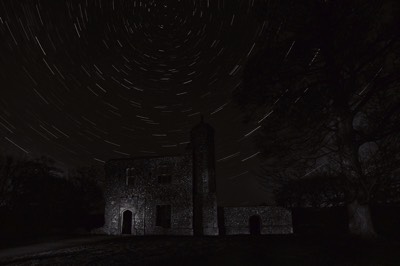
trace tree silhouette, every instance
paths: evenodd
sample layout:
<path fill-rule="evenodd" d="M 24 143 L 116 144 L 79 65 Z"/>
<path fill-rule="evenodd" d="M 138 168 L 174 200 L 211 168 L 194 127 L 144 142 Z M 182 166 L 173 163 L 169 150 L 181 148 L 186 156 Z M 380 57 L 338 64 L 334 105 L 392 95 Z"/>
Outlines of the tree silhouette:
<path fill-rule="evenodd" d="M 98 214 L 104 209 L 102 197 L 101 184 L 103 174 L 93 167 L 79 168 L 67 177 L 55 166 L 55 162 L 50 158 L 44 156 L 34 159 L 17 159 L 11 156 L 1 156 L 0 161 L 0 190 L 1 194 L 0 209 L 0 234 L 4 236 L 3 241 L 7 238 L 23 237 L 56 233 L 69 233 L 79 229 L 91 229 L 97 226 L 101 226 L 101 219 L 92 214 Z"/>
<path fill-rule="evenodd" d="M 87 166 L 74 169 L 69 173 L 68 178 L 69 182 L 73 184 L 75 189 L 75 196 L 79 202 L 79 209 L 81 210 L 85 227 L 88 229 L 92 229 L 97 226 L 98 227 L 102 226 L 102 219 L 99 219 L 100 216 L 103 217 L 104 209 L 104 204 L 105 204 L 103 196 L 104 182 L 105 182 L 103 169 L 92 166 Z"/>
<path fill-rule="evenodd" d="M 345 181 L 341 176 L 337 176 L 332 173 L 321 172 L 313 175 L 306 178 L 292 179 L 287 180 L 276 192 L 276 200 L 278 204 L 289 208 L 304 207 L 312 207 L 316 208 L 325 207 L 334 207 L 343 205 L 345 200 L 344 193 Z"/>
<path fill-rule="evenodd" d="M 283 0 L 263 2 L 258 15 L 263 20 L 265 41 L 256 55 L 249 59 L 243 75 L 243 83 L 234 92 L 235 101 L 242 107 L 246 121 L 261 127 L 255 139 L 265 159 L 263 176 L 283 178 L 306 177 L 311 170 L 327 166 L 345 179 L 344 191 L 349 217 L 349 231 L 353 234 L 366 237 L 375 235 L 370 215 L 369 203 L 376 187 L 382 184 L 383 177 L 395 171 L 400 149 L 400 98 L 399 83 L 400 79 L 399 5 L 398 1 L 368 1 L 354 0 L 344 1 L 314 0 L 306 1 Z"/>

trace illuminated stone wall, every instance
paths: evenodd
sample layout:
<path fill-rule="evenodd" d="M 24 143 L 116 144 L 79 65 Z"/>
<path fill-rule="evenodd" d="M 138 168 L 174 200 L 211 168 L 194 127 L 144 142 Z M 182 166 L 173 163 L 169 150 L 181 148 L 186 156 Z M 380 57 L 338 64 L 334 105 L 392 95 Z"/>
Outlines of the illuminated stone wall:
<path fill-rule="evenodd" d="M 133 212 L 131 233 L 135 235 L 170 234 L 193 235 L 192 222 L 193 215 L 192 192 L 192 163 L 190 155 L 181 156 L 112 160 L 106 164 L 105 219 L 104 231 L 109 234 L 122 234 L 123 212 L 127 210 Z M 170 228 L 164 228 L 160 226 L 156 226 L 156 205 L 171 205 L 171 224 Z M 159 176 L 165 174 L 164 166 L 168 167 L 168 173 L 171 177 L 171 183 L 159 183 Z M 128 173 L 126 169 L 132 169 Z"/>

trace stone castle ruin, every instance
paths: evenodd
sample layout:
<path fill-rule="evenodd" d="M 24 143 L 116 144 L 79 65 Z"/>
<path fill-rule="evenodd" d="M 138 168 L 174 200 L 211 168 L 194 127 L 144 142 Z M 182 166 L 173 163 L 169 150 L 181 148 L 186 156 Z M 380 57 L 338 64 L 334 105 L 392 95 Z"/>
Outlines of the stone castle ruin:
<path fill-rule="evenodd" d="M 191 142 L 183 155 L 177 156 L 135 158 L 131 159 L 116 159 L 108 161 L 105 166 L 106 173 L 105 208 L 105 225 L 102 230 L 107 234 L 116 235 L 124 234 L 141 235 L 211 235 L 234 234 L 289 234 L 293 232 L 291 211 L 283 208 L 269 206 L 247 207 L 219 207 L 217 202 L 214 145 L 214 129 L 203 121 L 191 130 Z"/>

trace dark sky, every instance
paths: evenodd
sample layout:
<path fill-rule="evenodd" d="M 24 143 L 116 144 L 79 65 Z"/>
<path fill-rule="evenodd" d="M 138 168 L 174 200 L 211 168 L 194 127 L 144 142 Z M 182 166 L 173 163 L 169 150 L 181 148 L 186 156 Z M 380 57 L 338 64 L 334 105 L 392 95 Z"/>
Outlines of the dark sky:
<path fill-rule="evenodd" d="M 257 149 L 253 147 L 252 133 L 259 128 L 254 124 L 243 124 L 239 109 L 232 101 L 232 90 L 241 83 L 242 72 L 249 57 L 253 56 L 260 45 L 265 23 L 255 19 L 256 0 L 167 0 L 163 1 L 107 0 L 28 0 L 1 0 L 0 5 L 0 144 L 5 152 L 35 157 L 44 154 L 55 159 L 65 168 L 80 165 L 102 165 L 107 159 L 152 155 L 180 154 L 189 140 L 189 131 L 200 119 L 200 113 L 216 129 L 216 150 L 219 199 L 221 204 L 248 204 L 265 201 L 269 194 L 259 188 L 252 172 L 259 159 Z"/>

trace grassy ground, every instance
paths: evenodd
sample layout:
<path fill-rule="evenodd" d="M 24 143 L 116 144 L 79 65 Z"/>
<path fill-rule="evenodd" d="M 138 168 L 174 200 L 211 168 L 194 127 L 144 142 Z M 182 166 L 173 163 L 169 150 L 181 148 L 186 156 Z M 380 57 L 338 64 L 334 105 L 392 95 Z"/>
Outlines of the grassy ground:
<path fill-rule="evenodd" d="M 271 236 L 227 236 L 225 237 L 129 237 L 111 238 L 96 242 L 81 244 L 75 246 L 9 258 L 0 262 L 5 265 L 153 265 L 265 265 L 294 265 L 299 266 L 328 265 L 387 265 L 400 266 L 400 242 L 384 240 L 369 242 L 341 237 L 327 237 Z"/>

